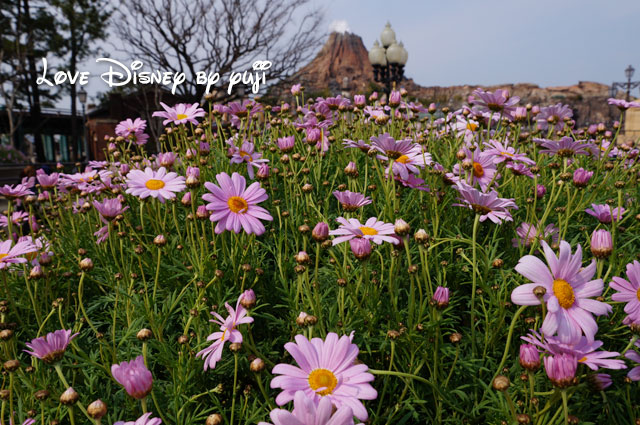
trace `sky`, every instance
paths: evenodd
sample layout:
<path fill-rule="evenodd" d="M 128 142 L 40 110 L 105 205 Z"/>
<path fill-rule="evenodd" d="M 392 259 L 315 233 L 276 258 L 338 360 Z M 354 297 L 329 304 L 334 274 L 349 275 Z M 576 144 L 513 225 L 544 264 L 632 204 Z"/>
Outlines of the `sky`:
<path fill-rule="evenodd" d="M 640 0 L 385 0 L 311 0 L 311 5 L 324 11 L 324 22 L 318 30 L 328 34 L 332 30 L 348 31 L 361 36 L 366 48 L 370 50 L 388 20 L 396 33 L 397 41 L 402 41 L 409 54 L 404 74 L 422 86 L 487 85 L 514 83 L 532 83 L 544 87 L 576 84 L 580 81 L 594 81 L 609 85 L 615 81 L 625 81 L 624 70 L 630 64 L 637 68 L 634 80 L 640 80 Z M 89 103 L 95 103 L 97 92 L 109 90 L 98 76 L 106 68 L 96 66 L 93 58 L 81 67 L 92 72 L 90 83 L 86 88 L 89 93 Z M 113 41 L 113 35 L 109 38 L 112 45 L 104 47 L 112 56 L 129 64 L 132 59 L 113 48 L 121 43 Z M 68 109 L 69 96 L 63 96 L 56 106 Z"/>
<path fill-rule="evenodd" d="M 396 33 L 396 39 L 402 42 L 410 55 L 404 73 L 418 84 L 428 86 L 443 86 L 469 84 L 487 85 L 509 83 L 531 83 L 543 86 L 573 85 L 580 81 L 594 81 L 609 85 L 614 81 L 626 81 L 624 70 L 630 64 L 637 69 L 634 80 L 640 80 L 640 0 L 413 0 L 325 0 L 316 3 L 324 9 L 327 31 L 332 28 L 346 29 L 362 37 L 366 48 L 370 50 L 388 20 Z"/>

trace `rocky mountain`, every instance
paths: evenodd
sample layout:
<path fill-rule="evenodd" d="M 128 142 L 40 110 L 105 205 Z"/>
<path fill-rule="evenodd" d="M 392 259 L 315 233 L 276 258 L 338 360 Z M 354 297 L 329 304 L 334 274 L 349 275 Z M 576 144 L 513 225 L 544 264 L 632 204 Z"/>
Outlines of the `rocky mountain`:
<path fill-rule="evenodd" d="M 410 95 L 426 104 L 434 102 L 441 106 L 459 108 L 477 87 L 492 91 L 499 88 L 508 89 L 512 95 L 519 96 L 522 104 L 529 103 L 543 105 L 562 103 L 571 105 L 574 110 L 574 116 L 579 125 L 603 122 L 610 122 L 619 118 L 618 108 L 608 106 L 606 100 L 610 97 L 609 86 L 594 82 L 580 82 L 572 86 L 544 87 L 529 83 L 505 84 L 492 86 L 466 85 L 445 87 L 435 86 L 420 86 L 411 79 L 407 79 L 398 85 L 407 89 Z M 341 33 L 333 32 L 315 58 L 298 72 L 293 81 L 302 82 L 308 94 L 329 95 L 336 95 L 346 91 L 350 94 L 369 93 L 373 88 L 373 71 L 368 59 L 368 52 L 360 36 L 350 33 Z"/>

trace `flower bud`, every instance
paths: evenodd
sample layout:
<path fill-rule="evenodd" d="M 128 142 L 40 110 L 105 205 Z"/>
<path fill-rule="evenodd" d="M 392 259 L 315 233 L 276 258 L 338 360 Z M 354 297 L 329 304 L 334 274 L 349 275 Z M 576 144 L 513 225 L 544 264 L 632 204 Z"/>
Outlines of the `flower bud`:
<path fill-rule="evenodd" d="M 181 204 L 186 207 L 191 206 L 191 198 L 192 200 L 191 194 L 190 192 L 186 192 L 183 196 L 181 200 Z"/>
<path fill-rule="evenodd" d="M 84 259 L 80 261 L 79 266 L 82 271 L 88 271 L 92 270 L 94 266 L 93 261 L 89 258 L 84 258 Z"/>
<path fill-rule="evenodd" d="M 255 358 L 250 364 L 250 370 L 255 373 L 262 372 L 265 368 L 265 362 L 260 358 Z"/>
<path fill-rule="evenodd" d="M 156 246 L 161 247 L 165 246 L 167 242 L 167 241 L 164 235 L 160 234 L 154 238 L 153 242 Z"/>
<path fill-rule="evenodd" d="M 358 172 L 356 164 L 352 161 L 351 162 L 350 161 L 346 167 L 345 166 L 344 173 L 348 176 L 352 177 L 356 177 L 358 176 Z"/>
<path fill-rule="evenodd" d="M 149 340 L 152 336 L 152 331 L 146 328 L 142 328 L 144 329 L 139 330 L 137 334 L 137 339 L 141 341 L 145 341 Z"/>
<path fill-rule="evenodd" d="M 534 345 L 530 344 L 520 344 L 519 364 L 525 369 L 529 371 L 534 372 L 539 369 L 541 363 L 540 360 L 540 354 L 538 350 Z"/>
<path fill-rule="evenodd" d="M 217 414 L 212 414 L 208 416 L 206 420 L 205 425 L 221 425 L 223 422 L 223 418 L 220 414 L 216 413 Z"/>
<path fill-rule="evenodd" d="M 599 229 L 594 231 L 591 237 L 591 251 L 593 255 L 597 258 L 601 259 L 606 258 L 610 256 L 613 250 L 613 246 L 612 235 L 608 230 L 604 229 Z"/>
<path fill-rule="evenodd" d="M 414 238 L 417 243 L 423 244 L 429 241 L 429 237 L 425 230 L 424 229 L 420 229 L 414 234 Z"/>
<path fill-rule="evenodd" d="M 242 343 L 238 342 L 234 342 L 236 343 L 231 343 L 229 346 L 230 351 L 234 353 L 235 353 L 239 352 L 242 348 Z"/>
<path fill-rule="evenodd" d="M 13 359 L 11 360 L 5 361 L 3 365 L 6 370 L 10 372 L 14 372 L 15 371 L 20 367 L 20 363 L 18 360 Z"/>
<path fill-rule="evenodd" d="M 295 261 L 299 264 L 308 264 L 310 260 L 310 258 L 308 254 L 304 251 L 300 251 L 295 257 Z"/>
<path fill-rule="evenodd" d="M 510 384 L 509 378 L 503 375 L 499 375 L 493 380 L 492 385 L 492 387 L 497 391 L 505 391 L 509 388 Z"/>
<path fill-rule="evenodd" d="M 403 220 L 398 218 L 395 222 L 394 229 L 395 233 L 399 236 L 403 236 L 407 235 L 410 231 L 411 230 L 410 225 Z"/>
<path fill-rule="evenodd" d="M 300 327 L 305 327 L 307 324 L 306 320 L 308 316 L 309 315 L 305 312 L 300 312 L 297 318 L 296 319 L 296 324 Z"/>
<path fill-rule="evenodd" d="M 37 279 L 41 278 L 44 274 L 41 266 L 39 265 L 37 265 L 30 270 L 29 274 L 29 278 L 32 279 Z"/>
<path fill-rule="evenodd" d="M 318 222 L 320 223 L 317 223 L 312 232 L 312 238 L 317 242 L 323 242 L 327 240 L 329 236 L 329 228 L 327 223 L 323 222 Z"/>
<path fill-rule="evenodd" d="M 438 307 L 438 309 L 442 309 L 446 308 L 449 304 L 449 288 L 441 287 L 443 286 L 438 286 L 435 291 L 432 300 L 432 304 Z"/>
<path fill-rule="evenodd" d="M 244 308 L 248 310 L 254 307 L 256 303 L 256 296 L 253 290 L 251 289 L 247 289 L 249 290 L 245 290 L 241 296 L 240 303 Z"/>
<path fill-rule="evenodd" d="M 360 260 L 364 260 L 370 257 L 371 251 L 371 244 L 369 240 L 360 238 L 354 238 L 349 241 L 351 250 L 356 258 Z"/>
<path fill-rule="evenodd" d="M 70 387 L 65 391 L 64 391 L 60 397 L 60 401 L 63 405 L 67 405 L 67 406 L 75 404 L 78 400 L 79 398 L 79 394 L 71 387 Z"/>
<path fill-rule="evenodd" d="M 94 419 L 99 419 L 103 417 L 107 412 L 107 406 L 102 400 L 98 399 L 87 406 L 87 412 L 90 417 Z"/>

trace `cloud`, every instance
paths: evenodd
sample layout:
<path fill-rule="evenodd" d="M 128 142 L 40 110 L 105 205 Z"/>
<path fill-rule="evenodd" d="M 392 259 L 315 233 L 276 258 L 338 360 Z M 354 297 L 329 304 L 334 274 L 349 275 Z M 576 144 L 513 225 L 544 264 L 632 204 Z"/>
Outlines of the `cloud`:
<path fill-rule="evenodd" d="M 345 20 L 335 20 L 330 23 L 329 27 L 329 31 L 331 32 L 335 32 L 342 33 L 351 32 L 348 22 Z"/>

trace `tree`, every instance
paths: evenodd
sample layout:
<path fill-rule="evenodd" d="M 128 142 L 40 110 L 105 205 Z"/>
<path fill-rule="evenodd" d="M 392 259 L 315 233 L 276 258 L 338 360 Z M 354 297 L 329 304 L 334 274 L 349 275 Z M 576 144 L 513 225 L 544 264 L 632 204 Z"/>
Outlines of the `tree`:
<path fill-rule="evenodd" d="M 105 30 L 111 13 L 107 7 L 109 2 L 105 0 L 51 0 L 51 4 L 55 9 L 59 33 L 62 37 L 58 54 L 67 58 L 67 67 L 73 76 L 77 70 L 77 65 L 89 56 L 95 53 L 94 42 L 105 39 L 107 34 Z M 72 119 L 71 130 L 73 160 L 78 160 L 78 133 L 76 116 L 77 112 L 76 98 L 77 94 L 77 88 L 75 84 L 69 86 Z"/>
<path fill-rule="evenodd" d="M 185 73 L 186 81 L 178 87 L 178 94 L 192 101 L 200 101 L 205 93 L 206 86 L 196 84 L 196 72 L 219 72 L 222 77 L 233 71 L 244 71 L 250 69 L 254 60 L 269 60 L 274 64 L 268 71 L 269 82 L 281 81 L 292 75 L 298 67 L 309 59 L 319 44 L 322 34 L 317 29 L 323 18 L 318 9 L 309 9 L 309 0 L 258 0 L 254 1 L 222 0 L 122 0 L 116 27 L 126 51 L 152 68 Z M 218 95 L 218 100 L 227 95 L 225 91 Z"/>
<path fill-rule="evenodd" d="M 51 51 L 55 51 L 56 40 L 58 36 L 55 29 L 54 19 L 45 2 L 24 0 L 3 0 L 0 4 L 0 78 L 1 92 L 9 123 L 9 133 L 11 137 L 18 127 L 17 116 L 13 113 L 17 109 L 22 109 L 23 103 L 28 105 L 30 112 L 29 116 L 38 161 L 45 161 L 44 148 L 41 135 L 42 118 L 41 107 L 43 103 L 56 98 L 56 93 L 40 88 L 37 83 L 38 76 L 37 59 L 44 56 Z"/>

